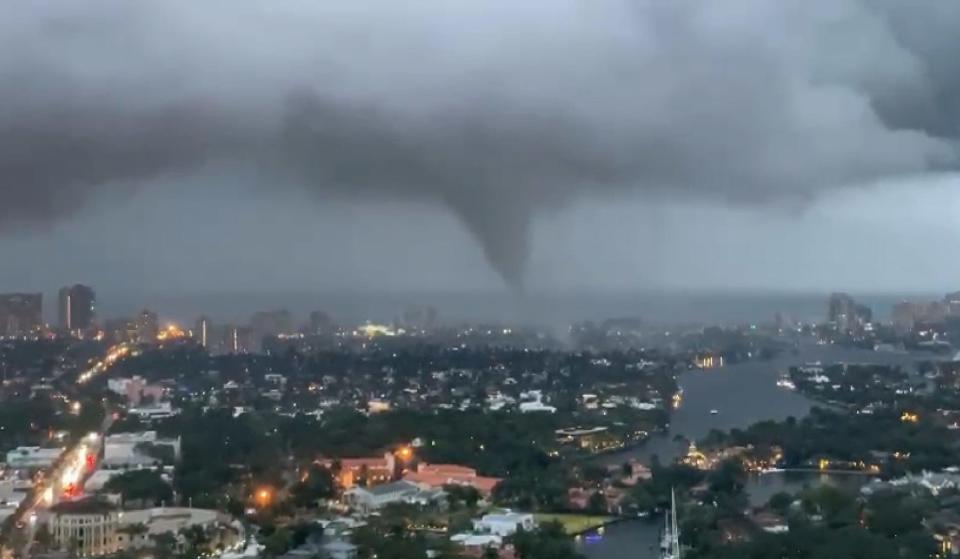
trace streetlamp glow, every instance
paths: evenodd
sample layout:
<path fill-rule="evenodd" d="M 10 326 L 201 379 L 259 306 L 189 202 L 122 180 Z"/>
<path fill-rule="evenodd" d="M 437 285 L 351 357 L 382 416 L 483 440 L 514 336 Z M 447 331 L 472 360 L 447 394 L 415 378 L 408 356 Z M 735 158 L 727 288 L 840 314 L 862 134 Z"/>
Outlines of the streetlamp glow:
<path fill-rule="evenodd" d="M 272 491 L 268 488 L 261 488 L 256 492 L 255 497 L 257 504 L 261 507 L 265 507 L 269 506 L 272 500 Z"/>

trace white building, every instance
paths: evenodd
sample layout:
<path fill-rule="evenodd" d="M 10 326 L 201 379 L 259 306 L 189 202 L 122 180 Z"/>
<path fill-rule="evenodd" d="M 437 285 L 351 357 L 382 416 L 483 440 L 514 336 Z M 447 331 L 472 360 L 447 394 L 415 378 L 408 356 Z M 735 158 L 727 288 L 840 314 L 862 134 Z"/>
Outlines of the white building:
<path fill-rule="evenodd" d="M 490 514 L 484 515 L 480 520 L 474 520 L 474 529 L 477 533 L 484 534 L 491 534 L 503 537 L 507 537 L 513 535 L 521 528 L 527 531 L 534 529 L 537 526 L 533 515 L 528 513 L 517 513 L 510 511 L 497 514 Z"/>
<path fill-rule="evenodd" d="M 355 487 L 345 492 L 343 498 L 348 505 L 362 513 L 367 514 L 394 503 L 407 503 L 424 505 L 443 500 L 446 495 L 442 490 L 430 489 L 424 489 L 417 484 L 405 481 L 398 481 L 369 487 Z"/>
<path fill-rule="evenodd" d="M 78 556 L 96 556 L 116 553 L 120 550 L 116 537 L 119 524 L 120 513 L 114 506 L 102 500 L 89 498 L 76 501 L 64 501 L 53 506 L 50 510 L 50 531 L 55 545 L 62 550 L 71 550 Z"/>
<path fill-rule="evenodd" d="M 18 447 L 8 452 L 6 456 L 6 462 L 9 468 L 16 469 L 47 468 L 55 462 L 64 451 L 60 448 L 44 448 L 33 446 L 27 447 Z"/>
<path fill-rule="evenodd" d="M 218 511 L 188 508 L 167 508 L 163 507 L 130 511 L 121 511 L 107 501 L 95 498 L 88 498 L 75 501 L 64 501 L 50 508 L 50 529 L 55 545 L 64 550 L 75 549 L 79 556 L 95 556 L 111 554 L 128 549 L 140 549 L 152 546 L 154 536 L 169 533 L 176 534 L 187 527 L 200 526 L 215 537 L 212 543 L 221 548 L 234 547 L 244 539 L 243 528 Z"/>
<path fill-rule="evenodd" d="M 556 408 L 552 406 L 547 405 L 542 402 L 543 396 L 542 391 L 538 390 L 531 390 L 520 394 L 521 403 L 519 405 L 519 410 L 523 413 L 541 412 L 552 413 L 556 413 Z"/>
<path fill-rule="evenodd" d="M 543 404 L 541 401 L 534 401 L 530 402 L 524 402 L 520 403 L 519 408 L 522 413 L 534 413 L 538 412 L 553 413 L 557 411 L 555 407 Z"/>
<path fill-rule="evenodd" d="M 515 403 L 515 399 L 498 392 L 487 397 L 487 407 L 492 411 L 498 411 L 511 404 Z"/>
<path fill-rule="evenodd" d="M 104 440 L 104 449 L 103 468 L 137 467 L 151 465 L 157 462 L 159 459 L 146 453 L 141 449 L 151 445 L 157 447 L 168 446 L 171 450 L 174 460 L 180 459 L 180 439 L 167 439 L 159 438 L 155 430 L 135 433 L 120 433 L 106 436 Z"/>
<path fill-rule="evenodd" d="M 367 402 L 367 410 L 368 414 L 373 414 L 386 412 L 391 410 L 392 405 L 389 401 L 381 399 L 372 399 Z"/>
<path fill-rule="evenodd" d="M 134 415 L 143 419 L 159 419 L 168 418 L 178 414 L 179 410 L 174 409 L 170 402 L 158 402 L 146 406 L 132 407 L 127 410 L 129 414 Z"/>
<path fill-rule="evenodd" d="M 120 516 L 121 524 L 126 526 L 141 525 L 147 528 L 146 536 L 157 535 L 165 533 L 178 533 L 181 529 L 197 526 L 212 529 L 220 525 L 226 525 L 230 523 L 230 518 L 214 510 L 179 507 L 158 507 L 146 509 L 125 511 Z M 128 547 L 121 545 L 121 549 Z"/>
<path fill-rule="evenodd" d="M 500 548 L 503 543 L 503 537 L 493 534 L 480 534 L 464 533 L 451 536 L 450 540 L 463 546 L 469 548 L 477 548 L 484 549 L 489 547 Z"/>

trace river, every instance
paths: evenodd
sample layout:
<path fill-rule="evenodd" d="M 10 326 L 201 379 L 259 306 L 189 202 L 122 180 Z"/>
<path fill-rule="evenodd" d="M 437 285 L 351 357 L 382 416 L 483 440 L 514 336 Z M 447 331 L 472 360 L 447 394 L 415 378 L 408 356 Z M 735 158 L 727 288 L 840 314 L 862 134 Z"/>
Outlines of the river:
<path fill-rule="evenodd" d="M 804 417 L 815 403 L 798 393 L 776 386 L 776 379 L 791 366 L 818 361 L 825 363 L 868 363 L 910 366 L 919 361 L 939 358 L 933 354 L 882 352 L 841 348 L 804 343 L 797 353 L 788 353 L 770 361 L 751 361 L 720 368 L 683 373 L 678 380 L 684 394 L 682 404 L 672 415 L 668 433 L 654 437 L 639 447 L 604 456 L 600 460 L 605 463 L 621 463 L 634 457 L 647 463 L 654 454 L 664 463 L 672 461 L 686 451 L 686 443 L 674 440 L 678 435 L 689 440 L 701 439 L 713 429 L 727 430 L 746 427 L 761 420 L 783 420 L 790 416 Z M 655 559 L 659 521 L 636 520 L 607 526 L 603 534 L 589 534 L 577 539 L 577 547 L 590 559 Z M 855 485 L 862 480 L 816 474 L 769 474 L 762 476 L 752 476 L 748 482 L 747 489 L 752 505 L 762 504 L 778 491 L 795 492 L 805 485 L 824 483 Z M 714 409 L 719 412 L 715 415 L 710 412 Z"/>

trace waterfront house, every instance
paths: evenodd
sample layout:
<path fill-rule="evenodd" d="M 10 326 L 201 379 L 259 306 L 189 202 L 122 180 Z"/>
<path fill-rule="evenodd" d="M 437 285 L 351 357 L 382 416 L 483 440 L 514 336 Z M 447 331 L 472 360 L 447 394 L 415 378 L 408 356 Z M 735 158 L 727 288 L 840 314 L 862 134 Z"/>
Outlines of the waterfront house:
<path fill-rule="evenodd" d="M 527 531 L 534 529 L 537 524 L 532 514 L 526 513 L 517 513 L 508 510 L 502 513 L 496 514 L 487 514 L 473 522 L 475 532 L 483 534 L 491 534 L 506 537 L 513 535 L 520 529 Z"/>

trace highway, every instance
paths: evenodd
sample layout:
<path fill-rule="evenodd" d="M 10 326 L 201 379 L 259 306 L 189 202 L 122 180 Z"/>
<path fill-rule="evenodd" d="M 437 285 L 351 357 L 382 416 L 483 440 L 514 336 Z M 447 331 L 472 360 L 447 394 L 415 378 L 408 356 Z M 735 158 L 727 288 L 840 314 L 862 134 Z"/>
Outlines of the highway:
<path fill-rule="evenodd" d="M 105 373 L 119 360 L 131 353 L 133 348 L 130 344 L 122 343 L 113 346 L 109 348 L 103 359 L 99 361 L 78 376 L 77 384 L 82 385 L 87 383 L 95 377 Z"/>
<path fill-rule="evenodd" d="M 9 533 L 4 535 L 3 541 L 10 542 L 10 547 L 19 551 L 18 557 L 28 557 L 33 540 L 36 519 L 59 500 L 80 497 L 83 493 L 83 484 L 95 469 L 96 461 L 101 449 L 103 439 L 113 422 L 113 415 L 108 408 L 99 430 L 84 437 L 66 449 L 30 492 L 5 526 Z"/>

